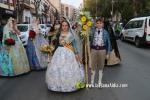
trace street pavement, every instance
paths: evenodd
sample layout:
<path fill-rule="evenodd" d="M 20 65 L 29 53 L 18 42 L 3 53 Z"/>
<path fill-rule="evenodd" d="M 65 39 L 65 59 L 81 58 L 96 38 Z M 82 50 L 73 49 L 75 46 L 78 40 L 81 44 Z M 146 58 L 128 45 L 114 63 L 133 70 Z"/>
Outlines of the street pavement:
<path fill-rule="evenodd" d="M 64 93 L 54 92 L 47 89 L 47 86 L 45 82 L 45 70 L 41 71 L 32 71 L 24 75 L 19 76 L 15 77 L 0 77 L 0 100 L 150 100 L 150 46 L 144 46 L 143 48 L 139 48 L 135 47 L 133 43 L 119 41 L 118 43 L 120 50 L 122 54 L 122 61 L 120 65 L 110 66 L 106 66 L 104 70 L 103 82 L 104 84 L 111 83 L 124 84 L 128 84 L 128 88 L 103 88 L 101 89 L 97 88 L 93 88 L 89 90 L 85 89 L 87 88 L 81 90 L 70 93 Z M 95 81 L 96 83 L 98 80 L 98 72 L 97 70 Z"/>

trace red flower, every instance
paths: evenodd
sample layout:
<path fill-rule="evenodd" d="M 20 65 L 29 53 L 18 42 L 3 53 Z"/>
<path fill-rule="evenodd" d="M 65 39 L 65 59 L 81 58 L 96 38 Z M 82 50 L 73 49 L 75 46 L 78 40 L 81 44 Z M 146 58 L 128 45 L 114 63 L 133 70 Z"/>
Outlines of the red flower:
<path fill-rule="evenodd" d="M 15 41 L 14 40 L 10 38 L 11 39 L 6 39 L 5 42 L 5 44 L 10 45 L 15 45 Z"/>
<path fill-rule="evenodd" d="M 32 39 L 35 37 L 36 33 L 34 31 L 30 30 L 29 33 L 29 38 L 33 38 Z"/>
<path fill-rule="evenodd" d="M 52 42 L 53 46 L 54 45 L 56 44 L 56 40 L 55 38 Z"/>

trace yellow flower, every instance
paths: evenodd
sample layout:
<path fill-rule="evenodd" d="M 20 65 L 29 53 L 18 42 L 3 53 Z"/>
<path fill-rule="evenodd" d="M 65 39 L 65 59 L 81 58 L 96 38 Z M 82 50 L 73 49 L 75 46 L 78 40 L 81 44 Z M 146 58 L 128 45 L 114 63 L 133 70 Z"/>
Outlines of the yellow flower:
<path fill-rule="evenodd" d="M 83 16 L 81 19 L 82 22 L 85 22 L 87 18 L 85 17 L 87 16 Z"/>
<path fill-rule="evenodd" d="M 87 25 L 83 25 L 83 29 L 86 30 L 88 29 L 88 26 Z"/>
<path fill-rule="evenodd" d="M 87 25 L 90 26 L 92 25 L 92 22 L 90 21 L 88 21 Z"/>

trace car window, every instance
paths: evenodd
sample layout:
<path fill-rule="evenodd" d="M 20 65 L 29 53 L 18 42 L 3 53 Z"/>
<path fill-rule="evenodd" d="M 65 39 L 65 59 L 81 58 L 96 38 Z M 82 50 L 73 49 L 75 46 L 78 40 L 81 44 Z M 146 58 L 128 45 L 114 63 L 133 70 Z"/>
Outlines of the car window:
<path fill-rule="evenodd" d="M 21 32 L 26 32 L 28 30 L 28 26 L 17 26 L 18 30 Z"/>
<path fill-rule="evenodd" d="M 139 21 L 134 21 L 132 27 L 133 28 L 141 28 L 143 25 L 143 20 L 137 20 Z"/>
<path fill-rule="evenodd" d="M 135 28 L 141 28 L 143 25 L 143 20 L 139 20 L 137 23 L 137 27 Z"/>
<path fill-rule="evenodd" d="M 51 27 L 51 25 L 46 25 L 47 27 Z"/>
<path fill-rule="evenodd" d="M 131 29 L 133 27 L 131 27 L 133 22 L 131 20 L 125 27 L 125 29 Z"/>
<path fill-rule="evenodd" d="M 138 21 L 133 21 L 129 22 L 125 28 L 126 29 L 141 28 L 143 25 L 143 20 L 136 20 Z"/>
<path fill-rule="evenodd" d="M 40 25 L 42 29 L 46 27 L 44 25 Z"/>

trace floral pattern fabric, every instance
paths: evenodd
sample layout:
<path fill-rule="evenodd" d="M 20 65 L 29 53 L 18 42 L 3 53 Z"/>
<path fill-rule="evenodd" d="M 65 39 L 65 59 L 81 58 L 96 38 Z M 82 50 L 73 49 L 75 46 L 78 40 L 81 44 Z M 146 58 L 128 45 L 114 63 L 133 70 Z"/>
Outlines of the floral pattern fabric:
<path fill-rule="evenodd" d="M 83 67 L 81 66 L 79 62 L 78 63 L 75 57 L 75 54 L 69 49 L 65 47 L 58 47 L 53 56 L 51 62 L 48 67 L 46 74 L 46 82 L 48 86 L 48 90 L 49 89 L 53 91 L 64 92 L 71 92 L 77 90 L 76 85 L 78 82 L 85 82 L 85 75 Z"/>
<path fill-rule="evenodd" d="M 48 54 L 45 54 L 40 51 L 41 47 L 45 45 L 48 45 L 47 41 L 45 40 L 43 36 L 37 36 L 33 39 L 29 38 L 28 41 L 27 47 L 26 50 L 29 61 L 30 66 L 31 70 L 37 70 L 46 69 L 48 64 L 48 60 L 47 62 L 48 58 Z"/>
<path fill-rule="evenodd" d="M 0 56 L 0 75 L 3 76 L 14 76 L 29 72 L 30 70 L 29 64 L 25 50 L 22 44 L 14 33 L 10 32 L 10 34 L 9 34 L 11 38 L 15 40 L 15 45 L 9 46 L 5 45 L 4 42 L 4 40 L 2 45 L 2 47 L 1 45 Z"/>

